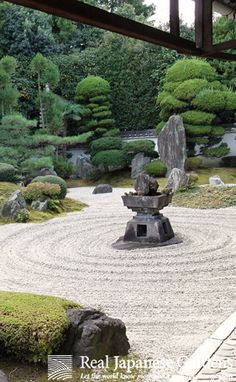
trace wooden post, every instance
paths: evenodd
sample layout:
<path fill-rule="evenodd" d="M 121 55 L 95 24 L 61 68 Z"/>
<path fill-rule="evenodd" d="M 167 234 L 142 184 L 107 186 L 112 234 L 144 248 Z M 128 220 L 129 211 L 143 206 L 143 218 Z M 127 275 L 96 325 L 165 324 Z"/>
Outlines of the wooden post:
<path fill-rule="evenodd" d="M 213 16 L 212 13 L 213 9 L 212 4 L 212 0 L 195 0 L 195 35 L 196 47 L 205 50 L 211 49 L 213 41 L 212 36 L 212 26 L 213 22 L 212 20 Z"/>
<path fill-rule="evenodd" d="M 170 32 L 172 35 L 179 36 L 180 34 L 180 30 L 179 11 L 179 0 L 170 0 Z"/>

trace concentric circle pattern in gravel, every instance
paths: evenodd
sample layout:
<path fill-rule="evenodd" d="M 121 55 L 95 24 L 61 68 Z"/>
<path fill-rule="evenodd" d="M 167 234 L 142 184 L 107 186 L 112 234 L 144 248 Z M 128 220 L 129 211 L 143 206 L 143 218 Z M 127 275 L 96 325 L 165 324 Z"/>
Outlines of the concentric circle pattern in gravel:
<path fill-rule="evenodd" d="M 132 212 L 122 206 L 121 196 L 124 191 L 116 188 L 112 194 L 92 195 L 92 188 L 79 188 L 71 191 L 71 196 L 86 202 L 91 206 L 79 213 L 75 213 L 40 224 L 13 224 L 0 227 L 0 288 L 4 290 L 25 291 L 60 296 L 75 300 L 86 306 L 100 307 L 110 315 L 120 318 L 126 323 L 129 337 L 133 350 L 143 357 L 156 358 L 167 361 L 167 367 L 158 369 L 155 380 L 167 380 L 178 368 L 177 360 L 181 357 L 189 356 L 219 325 L 226 318 L 235 310 L 236 220 L 236 207 L 218 210 L 195 210 L 180 208 L 165 208 L 164 214 L 169 217 L 175 232 L 183 236 L 183 243 L 171 246 L 128 251 L 112 249 L 112 243 L 124 234 L 126 223 L 132 216 Z"/>

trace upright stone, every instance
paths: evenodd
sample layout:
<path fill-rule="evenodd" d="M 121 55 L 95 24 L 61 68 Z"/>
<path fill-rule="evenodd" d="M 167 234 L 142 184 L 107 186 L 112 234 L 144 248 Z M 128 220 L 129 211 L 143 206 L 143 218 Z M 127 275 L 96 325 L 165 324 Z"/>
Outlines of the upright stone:
<path fill-rule="evenodd" d="M 167 176 L 169 176 L 172 169 L 177 168 L 184 171 L 186 156 L 186 140 L 185 129 L 183 123 L 182 117 L 178 115 L 174 115 L 169 118 L 169 120 L 161 131 L 158 138 L 158 149 L 161 162 L 162 160 L 166 164 L 167 168 Z"/>
<path fill-rule="evenodd" d="M 150 157 L 147 157 L 143 154 L 145 153 L 139 152 L 141 153 L 137 153 L 133 159 L 131 165 L 131 177 L 132 179 L 136 179 L 139 175 L 143 173 L 145 169 L 145 167 L 150 161 L 151 160 Z"/>
<path fill-rule="evenodd" d="M 3 205 L 1 213 L 2 217 L 11 219 L 15 219 L 20 211 L 27 208 L 26 202 L 23 196 L 20 191 L 21 190 L 17 190 L 11 195 L 7 202 Z"/>
<path fill-rule="evenodd" d="M 166 189 L 170 189 L 173 191 L 177 191 L 182 188 L 187 186 L 189 182 L 189 177 L 184 171 L 177 168 L 174 168 L 171 172 L 169 176 L 167 184 L 165 187 Z"/>

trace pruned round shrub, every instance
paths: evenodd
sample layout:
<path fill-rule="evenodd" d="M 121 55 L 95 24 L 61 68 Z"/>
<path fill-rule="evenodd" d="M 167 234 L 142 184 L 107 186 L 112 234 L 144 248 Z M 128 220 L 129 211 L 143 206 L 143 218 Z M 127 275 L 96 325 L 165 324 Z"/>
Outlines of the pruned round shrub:
<path fill-rule="evenodd" d="M 157 159 L 152 161 L 146 165 L 145 170 L 146 171 L 148 175 L 156 177 L 163 177 L 166 175 L 167 169 L 166 165 L 160 160 Z"/>
<path fill-rule="evenodd" d="M 78 96 L 91 99 L 92 104 L 93 103 L 98 103 L 102 102 L 107 99 L 104 96 L 104 94 L 109 94 L 110 90 L 110 87 L 109 82 L 100 77 L 96 76 L 88 76 L 88 77 L 79 82 L 76 89 L 76 92 Z"/>
<path fill-rule="evenodd" d="M 151 156 L 151 158 L 154 154 L 155 144 L 153 141 L 149 140 L 138 140 L 134 141 L 127 142 L 124 144 L 124 148 L 123 148 L 126 153 L 132 156 L 136 155 L 138 153 L 142 152 L 147 156 Z"/>
<path fill-rule="evenodd" d="M 173 94 L 177 98 L 184 101 L 189 101 L 196 97 L 197 94 L 202 90 L 208 86 L 208 81 L 207 81 L 203 79 L 190 79 L 192 80 L 187 80 L 180 84 L 175 90 Z"/>
<path fill-rule="evenodd" d="M 111 129 L 107 131 L 105 131 L 107 132 L 102 135 L 105 137 L 115 137 L 119 136 L 120 132 L 119 129 L 115 128 Z"/>
<path fill-rule="evenodd" d="M 118 169 L 122 169 L 126 167 L 128 163 L 128 159 L 127 155 L 124 151 L 120 150 L 113 149 L 113 150 L 100 151 L 92 158 L 92 162 L 94 166 L 98 167 L 110 172 Z"/>
<path fill-rule="evenodd" d="M 211 124 L 215 118 L 215 114 L 205 112 L 201 111 L 190 110 L 181 114 L 184 123 L 195 125 L 211 125 Z"/>
<path fill-rule="evenodd" d="M 54 199 L 58 199 L 60 195 L 61 191 L 60 185 L 58 184 L 47 183 L 39 182 L 34 182 L 36 183 L 31 183 L 25 188 L 22 191 L 24 197 L 27 202 L 32 202 L 32 201 L 40 199 L 42 197 L 48 197 Z"/>
<path fill-rule="evenodd" d="M 160 101 L 160 107 L 163 109 L 167 111 L 174 112 L 179 110 L 183 110 L 184 108 L 188 106 L 188 105 L 186 102 L 179 100 L 172 95 L 170 94 L 164 98 Z"/>
<path fill-rule="evenodd" d="M 221 143 L 219 146 L 215 147 L 213 147 L 205 148 L 203 152 L 205 156 L 210 157 L 215 157 L 220 158 L 229 154 L 230 150 L 230 149 L 227 144 L 228 143 Z"/>
<path fill-rule="evenodd" d="M 121 138 L 115 137 L 104 137 L 93 141 L 91 144 L 91 152 L 92 156 L 93 156 L 99 152 L 102 151 L 114 149 L 121 149 L 122 147 L 122 142 Z"/>
<path fill-rule="evenodd" d="M 29 221 L 30 219 L 30 215 L 29 211 L 25 208 L 21 210 L 17 213 L 15 220 L 18 223 L 25 223 Z"/>
<path fill-rule="evenodd" d="M 185 165 L 186 169 L 190 170 L 194 170 L 199 168 L 201 167 L 203 162 L 202 158 L 198 157 L 190 157 L 186 159 Z"/>
<path fill-rule="evenodd" d="M 207 89 L 200 91 L 192 101 L 193 106 L 202 110 L 213 112 L 224 110 L 226 107 L 226 98 L 224 94 L 225 92 L 220 91 L 218 90 L 214 90 Z"/>
<path fill-rule="evenodd" d="M 60 186 L 60 193 L 58 196 L 59 199 L 63 199 L 66 197 L 67 191 L 67 186 L 65 181 L 61 178 L 57 176 L 49 175 L 47 176 L 41 176 L 37 177 L 32 180 L 32 183 L 39 183 L 37 182 L 43 183 L 47 183 L 56 184 Z"/>
<path fill-rule="evenodd" d="M 0 181 L 7 182 L 13 182 L 15 181 L 16 173 L 16 169 L 12 165 L 4 163 L 0 163 Z"/>
<path fill-rule="evenodd" d="M 54 170 L 56 171 L 57 175 L 63 179 L 68 179 L 73 174 L 75 166 L 70 162 L 66 160 L 62 157 L 58 157 L 53 159 Z"/>
<path fill-rule="evenodd" d="M 202 125 L 193 125 L 185 124 L 184 126 L 187 133 L 190 137 L 191 136 L 208 135 L 212 130 L 212 126 Z"/>
<path fill-rule="evenodd" d="M 174 65 L 167 70 L 166 79 L 167 82 L 178 82 L 185 81 L 191 79 L 205 79 L 209 81 L 213 81 L 215 79 L 216 75 L 215 71 L 211 65 L 205 61 L 197 59 L 186 59 L 177 61 Z"/>
<path fill-rule="evenodd" d="M 56 354 L 63 342 L 65 334 L 69 326 L 69 322 L 67 314 L 68 309 L 74 307 L 78 307 L 78 305 L 72 302 L 59 298 L 22 293 L 8 292 L 0 292 L 0 341 L 1 355 L 5 356 L 9 359 L 16 359 L 23 362 L 43 363 L 47 364 L 48 355 Z"/>

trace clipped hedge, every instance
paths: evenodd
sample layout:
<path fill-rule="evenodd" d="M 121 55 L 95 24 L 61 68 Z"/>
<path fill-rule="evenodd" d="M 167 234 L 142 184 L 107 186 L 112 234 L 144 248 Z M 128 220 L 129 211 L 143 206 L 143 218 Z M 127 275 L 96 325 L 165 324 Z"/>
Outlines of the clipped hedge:
<path fill-rule="evenodd" d="M 190 157 L 186 159 L 185 166 L 187 170 L 193 170 L 197 169 L 201 167 L 203 162 L 202 158 L 198 157 Z"/>
<path fill-rule="evenodd" d="M 158 159 L 152 161 L 146 165 L 145 170 L 146 171 L 148 175 L 156 177 L 163 177 L 166 175 L 167 169 L 166 165 L 160 160 Z"/>
<path fill-rule="evenodd" d="M 48 355 L 57 353 L 64 339 L 65 333 L 69 325 L 69 321 L 67 315 L 67 310 L 72 307 L 79 307 L 74 303 L 60 298 L 21 293 L 9 292 L 0 292 L 0 354 L 10 359 L 17 359 L 21 361 L 25 361 L 37 363 L 47 363 Z"/>
<path fill-rule="evenodd" d="M 115 137 L 104 137 L 93 141 L 91 144 L 91 155 L 93 156 L 99 152 L 102 151 L 114 149 L 121 149 L 122 147 L 122 142 L 121 138 Z"/>
<path fill-rule="evenodd" d="M 181 114 L 184 123 L 195 125 L 211 125 L 211 124 L 215 118 L 215 114 L 209 113 L 208 113 L 201 111 L 190 110 Z"/>
<path fill-rule="evenodd" d="M 109 172 L 114 171 L 118 169 L 122 169 L 126 167 L 128 163 L 128 159 L 127 154 L 122 150 L 118 150 L 114 149 L 112 150 L 100 151 L 92 158 L 92 162 L 94 166 L 104 169 L 104 170 Z"/>
<path fill-rule="evenodd" d="M 24 189 L 22 191 L 24 197 L 27 202 L 32 202 L 32 201 L 40 199 L 42 197 L 48 197 L 54 199 L 58 199 L 60 195 L 61 191 L 60 185 L 58 184 L 47 183 L 39 182 L 34 182 L 36 183 L 31 183 Z"/>
<path fill-rule="evenodd" d="M 189 59 L 187 60 L 181 60 L 176 62 L 172 67 L 167 70 L 166 77 L 166 82 L 180 82 L 185 81 L 191 79 L 205 79 L 209 81 L 213 81 L 216 76 L 215 70 L 205 61 L 197 59 Z"/>
<path fill-rule="evenodd" d="M 184 126 L 187 133 L 190 137 L 191 136 L 208 135 L 212 130 L 212 126 L 194 125 L 185 124 Z"/>
<path fill-rule="evenodd" d="M 218 112 L 225 109 L 226 107 L 226 98 L 224 94 L 226 92 L 218 91 L 220 90 L 215 90 L 205 89 L 200 92 L 197 95 L 193 100 L 192 102 L 193 106 L 194 106 L 199 109 L 211 112 Z M 236 104 L 235 107 L 236 109 Z"/>
<path fill-rule="evenodd" d="M 176 88 L 174 92 L 174 96 L 180 100 L 187 101 L 189 101 L 196 97 L 197 94 L 202 90 L 208 86 L 208 81 L 207 81 L 203 79 L 190 79 L 192 80 L 187 80 L 182 83 Z"/>
<path fill-rule="evenodd" d="M 225 156 L 229 154 L 230 150 L 230 149 L 226 143 L 221 143 L 219 146 L 215 147 L 211 147 L 204 149 L 203 153 L 204 153 L 205 156 L 210 157 L 215 157 L 220 158 Z"/>
<path fill-rule="evenodd" d="M 13 182 L 15 181 L 16 173 L 16 169 L 12 165 L 4 163 L 0 163 L 0 181 L 5 182 Z"/>
<path fill-rule="evenodd" d="M 59 185 L 61 190 L 59 196 L 58 194 L 59 199 L 63 199 L 66 197 L 67 191 L 67 186 L 65 181 L 61 178 L 57 176 L 49 175 L 47 176 L 39 176 L 33 179 L 32 182 L 33 183 L 37 182 L 44 183 L 58 184 Z"/>
<path fill-rule="evenodd" d="M 132 156 L 136 155 L 138 153 L 143 152 L 145 155 L 153 157 L 152 156 L 154 155 L 155 151 L 154 152 L 155 147 L 155 143 L 153 141 L 149 140 L 139 140 L 135 141 L 132 141 L 124 143 L 124 145 L 123 150 L 128 154 Z"/>

